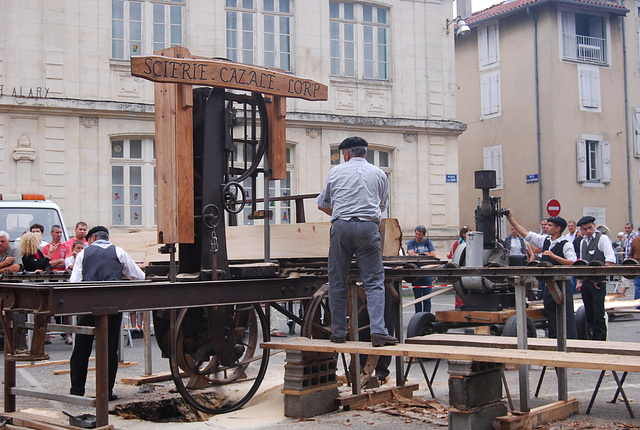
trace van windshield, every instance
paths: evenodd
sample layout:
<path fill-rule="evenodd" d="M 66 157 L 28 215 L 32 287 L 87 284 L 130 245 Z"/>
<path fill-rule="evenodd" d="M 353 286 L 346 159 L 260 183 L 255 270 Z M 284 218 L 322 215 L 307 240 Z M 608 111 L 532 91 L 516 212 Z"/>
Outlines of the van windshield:
<path fill-rule="evenodd" d="M 0 210 L 0 231 L 7 231 L 10 236 L 10 240 L 12 244 L 24 233 L 28 231 L 30 226 L 35 223 L 40 224 L 44 226 L 44 231 L 43 240 L 47 242 L 51 242 L 51 235 L 50 233 L 52 225 L 63 225 L 59 214 L 54 208 L 36 208 L 14 207 L 2 207 Z M 67 234 L 63 227 L 63 236 L 62 241 L 67 241 Z"/>

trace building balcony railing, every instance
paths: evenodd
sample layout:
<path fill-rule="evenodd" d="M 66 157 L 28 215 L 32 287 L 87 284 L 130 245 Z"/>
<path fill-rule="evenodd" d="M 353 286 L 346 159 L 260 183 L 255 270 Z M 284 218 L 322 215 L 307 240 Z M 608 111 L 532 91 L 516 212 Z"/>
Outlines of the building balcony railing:
<path fill-rule="evenodd" d="M 603 38 L 563 33 L 563 59 L 602 64 L 606 63 L 606 40 Z"/>

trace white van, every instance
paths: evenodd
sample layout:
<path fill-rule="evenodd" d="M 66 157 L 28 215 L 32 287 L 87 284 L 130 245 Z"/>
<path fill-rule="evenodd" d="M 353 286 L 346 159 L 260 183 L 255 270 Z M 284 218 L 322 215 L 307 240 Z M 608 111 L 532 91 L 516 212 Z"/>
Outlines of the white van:
<path fill-rule="evenodd" d="M 9 232 L 11 244 L 15 244 L 16 239 L 19 239 L 23 233 L 27 232 L 32 224 L 37 223 L 44 226 L 44 231 L 43 240 L 47 242 L 51 242 L 51 235 L 50 233 L 52 225 L 60 225 L 63 232 L 62 242 L 68 240 L 67 230 L 63 220 L 59 206 L 51 201 L 45 199 L 45 196 L 40 194 L 0 194 L 0 231 L 5 231 Z"/>

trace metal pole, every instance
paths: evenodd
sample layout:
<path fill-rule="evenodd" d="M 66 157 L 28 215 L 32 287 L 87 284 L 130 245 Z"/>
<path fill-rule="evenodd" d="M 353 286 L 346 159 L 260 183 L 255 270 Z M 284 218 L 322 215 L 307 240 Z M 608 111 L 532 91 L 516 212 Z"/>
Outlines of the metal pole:
<path fill-rule="evenodd" d="M 516 307 L 517 339 L 518 349 L 528 349 L 527 332 L 526 299 L 526 285 L 524 277 L 520 277 L 518 281 L 515 283 Z M 520 411 L 526 413 L 530 412 L 529 365 L 518 365 L 519 373 Z"/>
<path fill-rule="evenodd" d="M 96 425 L 99 427 L 108 425 L 108 398 L 109 394 L 108 349 L 108 314 L 95 315 L 96 341 L 95 349 L 96 367 Z"/>
<path fill-rule="evenodd" d="M 269 157 L 269 151 L 267 146 L 263 160 L 264 171 L 263 175 L 264 179 L 264 247 L 264 261 L 269 263 L 270 259 L 270 234 L 269 199 L 269 165 L 268 161 Z M 274 209 L 274 217 L 275 215 L 275 207 Z"/>

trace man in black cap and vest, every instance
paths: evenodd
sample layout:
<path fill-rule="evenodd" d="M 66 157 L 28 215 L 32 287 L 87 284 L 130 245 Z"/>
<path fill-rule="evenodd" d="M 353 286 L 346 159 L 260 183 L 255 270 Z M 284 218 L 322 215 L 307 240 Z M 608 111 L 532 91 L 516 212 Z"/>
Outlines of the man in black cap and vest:
<path fill-rule="evenodd" d="M 329 339 L 334 343 L 345 343 L 346 332 L 348 287 L 347 276 L 354 254 L 358 264 L 359 272 L 367 298 L 367 307 L 370 320 L 371 343 L 375 347 L 397 344 L 398 340 L 389 334 L 384 321 L 385 305 L 384 267 L 382 261 L 381 238 L 379 227 L 383 212 L 387 209 L 389 186 L 387 176 L 383 171 L 366 160 L 368 142 L 360 137 L 348 137 L 340 145 L 345 162 L 331 169 L 323 189 L 317 199 L 318 209 L 331 216 L 330 244 L 328 266 L 329 290 L 329 304 L 331 312 L 333 333 Z"/>
<path fill-rule="evenodd" d="M 70 278 L 70 282 L 90 281 L 120 281 L 123 275 L 132 280 L 144 280 L 145 276 L 142 271 L 125 251 L 109 242 L 109 234 L 108 229 L 102 226 L 94 226 L 86 235 L 89 246 L 78 254 Z M 94 335 L 77 334 L 75 339 L 73 352 L 70 361 L 70 368 L 71 384 L 70 395 L 84 396 L 87 375 L 88 363 L 92 348 Z M 109 384 L 109 400 L 114 400 L 118 398 L 113 392 L 118 365 L 118 347 L 122 313 L 108 315 L 108 362 Z M 79 315 L 77 321 L 78 326 L 95 326 L 95 320 L 93 315 Z"/>
<path fill-rule="evenodd" d="M 516 231 L 521 235 L 534 247 L 538 247 L 542 250 L 540 260 L 549 262 L 553 265 L 572 265 L 577 259 L 573 244 L 565 239 L 562 234 L 567 224 L 562 217 L 552 217 L 547 219 L 546 234 L 539 234 L 525 229 L 514 220 L 512 211 L 508 209 L 507 219 Z M 566 312 L 566 338 L 571 339 L 577 339 L 577 331 L 573 306 L 573 285 L 569 282 L 559 281 L 558 285 L 564 293 L 564 297 Z M 543 300 L 546 318 L 548 322 L 548 338 L 557 338 L 556 304 L 548 288 L 543 288 Z"/>
<path fill-rule="evenodd" d="M 592 281 L 579 279 L 576 286 L 577 290 L 581 293 L 588 327 L 592 333 L 591 340 L 606 340 L 607 334 L 607 328 L 605 318 L 605 310 L 604 306 L 606 291 L 606 282 L 593 283 Z M 577 225 L 580 229 L 581 234 L 583 238 L 579 248 L 578 256 L 582 260 L 589 262 L 594 261 L 598 261 L 602 262 L 606 265 L 613 265 L 617 262 L 611 239 L 607 236 L 596 230 L 595 222 L 595 218 L 591 216 L 585 216 L 578 221 Z"/>

